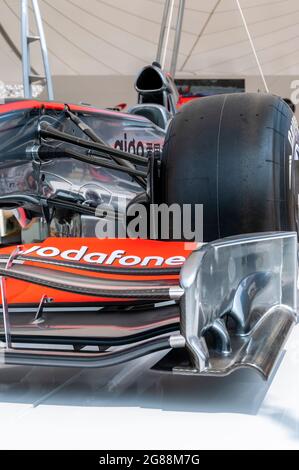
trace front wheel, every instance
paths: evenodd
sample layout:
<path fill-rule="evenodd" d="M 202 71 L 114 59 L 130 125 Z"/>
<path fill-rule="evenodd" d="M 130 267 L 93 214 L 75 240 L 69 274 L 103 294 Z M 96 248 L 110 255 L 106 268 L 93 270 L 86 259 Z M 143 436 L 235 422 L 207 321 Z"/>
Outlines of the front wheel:
<path fill-rule="evenodd" d="M 203 204 L 203 239 L 207 241 L 238 234 L 269 231 L 281 231 L 297 230 L 298 211 L 297 202 L 298 186 L 296 178 L 298 159 L 295 155 L 298 148 L 296 141 L 298 134 L 298 124 L 289 106 L 280 98 L 269 94 L 241 93 L 208 97 L 194 100 L 183 107 L 174 118 L 167 133 L 162 157 L 160 189 L 162 202 L 169 204 Z"/>

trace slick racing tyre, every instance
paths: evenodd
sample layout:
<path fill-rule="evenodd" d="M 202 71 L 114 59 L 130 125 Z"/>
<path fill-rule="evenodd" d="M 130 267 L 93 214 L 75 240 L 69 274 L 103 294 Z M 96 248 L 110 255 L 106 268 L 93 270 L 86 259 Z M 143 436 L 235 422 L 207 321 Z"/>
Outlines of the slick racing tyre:
<path fill-rule="evenodd" d="M 161 202 L 168 204 L 203 204 L 203 241 L 209 241 L 232 235 L 256 232 L 297 230 L 297 208 L 298 177 L 296 177 L 298 160 L 298 145 L 296 141 L 298 134 L 297 121 L 288 105 L 280 98 L 269 94 L 242 93 L 213 96 L 194 100 L 182 107 L 173 120 L 168 130 L 162 156 L 160 190 Z"/>

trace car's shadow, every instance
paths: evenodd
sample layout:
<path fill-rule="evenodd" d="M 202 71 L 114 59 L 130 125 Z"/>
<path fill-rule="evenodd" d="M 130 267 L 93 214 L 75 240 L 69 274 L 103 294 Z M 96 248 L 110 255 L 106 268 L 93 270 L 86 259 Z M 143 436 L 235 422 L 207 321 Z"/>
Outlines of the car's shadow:
<path fill-rule="evenodd" d="M 151 365 L 147 359 L 111 369 L 93 370 L 8 366 L 1 366 L 0 371 L 0 403 L 10 403 L 27 404 L 33 407 L 43 404 L 61 406 L 92 406 L 97 407 L 112 406 L 127 406 L 159 409 L 171 411 L 181 411 L 215 413 L 230 413 L 257 414 L 272 381 L 265 382 L 255 371 L 248 369 L 239 370 L 228 376 L 222 378 L 187 376 L 164 374 L 150 370 Z"/>

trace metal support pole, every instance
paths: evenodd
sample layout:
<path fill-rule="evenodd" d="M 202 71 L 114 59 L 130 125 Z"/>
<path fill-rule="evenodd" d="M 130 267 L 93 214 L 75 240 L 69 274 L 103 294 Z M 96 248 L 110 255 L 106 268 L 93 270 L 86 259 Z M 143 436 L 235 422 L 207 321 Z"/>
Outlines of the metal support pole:
<path fill-rule="evenodd" d="M 36 22 L 39 35 L 40 39 L 41 49 L 44 67 L 47 86 L 48 92 L 48 96 L 49 100 L 53 100 L 54 98 L 52 80 L 49 62 L 45 36 L 43 28 L 41 16 L 39 7 L 38 0 L 32 0 L 34 12 L 35 12 Z"/>
<path fill-rule="evenodd" d="M 175 0 L 169 0 L 171 1 L 169 13 L 167 21 L 166 30 L 166 35 L 165 42 L 163 48 L 161 61 L 161 65 L 162 71 L 165 67 L 166 63 L 166 58 L 168 45 L 170 34 L 171 27 Z"/>
<path fill-rule="evenodd" d="M 185 0 L 180 0 L 179 2 L 179 6 L 177 20 L 173 51 L 171 60 L 170 73 L 174 79 L 175 75 L 179 50 L 181 38 L 181 36 L 183 21 L 185 6 Z"/>
<path fill-rule="evenodd" d="M 38 35 L 31 35 L 29 25 L 29 0 L 21 0 L 21 34 L 22 56 L 23 81 L 24 91 L 24 98 L 32 98 L 32 82 L 43 82 L 47 88 L 49 101 L 54 99 L 52 81 L 47 49 L 45 36 L 43 28 L 41 15 L 39 7 L 38 0 L 31 0 L 33 12 L 38 32 Z M 32 66 L 31 68 L 30 53 L 30 45 L 36 41 L 40 42 L 40 46 L 44 70 L 44 76 L 35 73 L 31 74 Z"/>
<path fill-rule="evenodd" d="M 31 98 L 32 94 L 31 92 L 30 75 L 30 59 L 29 55 L 30 53 L 29 48 L 29 44 L 27 40 L 28 34 L 29 33 L 28 28 L 28 0 L 21 0 L 21 34 L 22 56 L 22 64 L 23 78 L 24 94 L 24 98 Z"/>
<path fill-rule="evenodd" d="M 156 60 L 156 61 L 160 63 L 161 62 L 162 50 L 165 38 L 166 26 L 168 15 L 170 3 L 170 0 L 165 0 L 165 2 L 162 19 L 160 33 L 157 51 Z"/>

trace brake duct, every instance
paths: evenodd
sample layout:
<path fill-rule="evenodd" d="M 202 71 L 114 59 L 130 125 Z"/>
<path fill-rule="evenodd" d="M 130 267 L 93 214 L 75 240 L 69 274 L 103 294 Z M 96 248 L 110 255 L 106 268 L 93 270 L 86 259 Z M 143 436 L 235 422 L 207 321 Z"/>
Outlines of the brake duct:
<path fill-rule="evenodd" d="M 205 245 L 190 255 L 180 272 L 180 282 L 173 279 L 139 280 L 105 279 L 51 269 L 38 266 L 16 264 L 12 258 L 0 272 L 2 279 L 9 277 L 64 290 L 70 289 L 77 294 L 83 291 L 91 296 L 112 297 L 155 302 L 163 300 L 174 300 L 179 306 L 180 315 L 179 334 L 165 333 L 156 328 L 153 334 L 150 329 L 159 324 L 158 308 L 153 315 L 153 322 L 147 333 L 150 339 L 138 341 L 132 347 L 128 341 L 126 346 L 120 350 L 96 353 L 68 352 L 18 348 L 7 344 L 3 351 L 5 363 L 26 364 L 101 367 L 113 365 L 161 350 L 171 350 L 155 368 L 181 374 L 210 375 L 226 375 L 241 367 L 255 368 L 266 380 L 273 370 L 288 336 L 297 319 L 297 298 L 296 294 L 297 270 L 297 234 L 289 232 L 246 235 L 219 240 Z M 172 320 L 177 323 L 177 317 Z"/>

